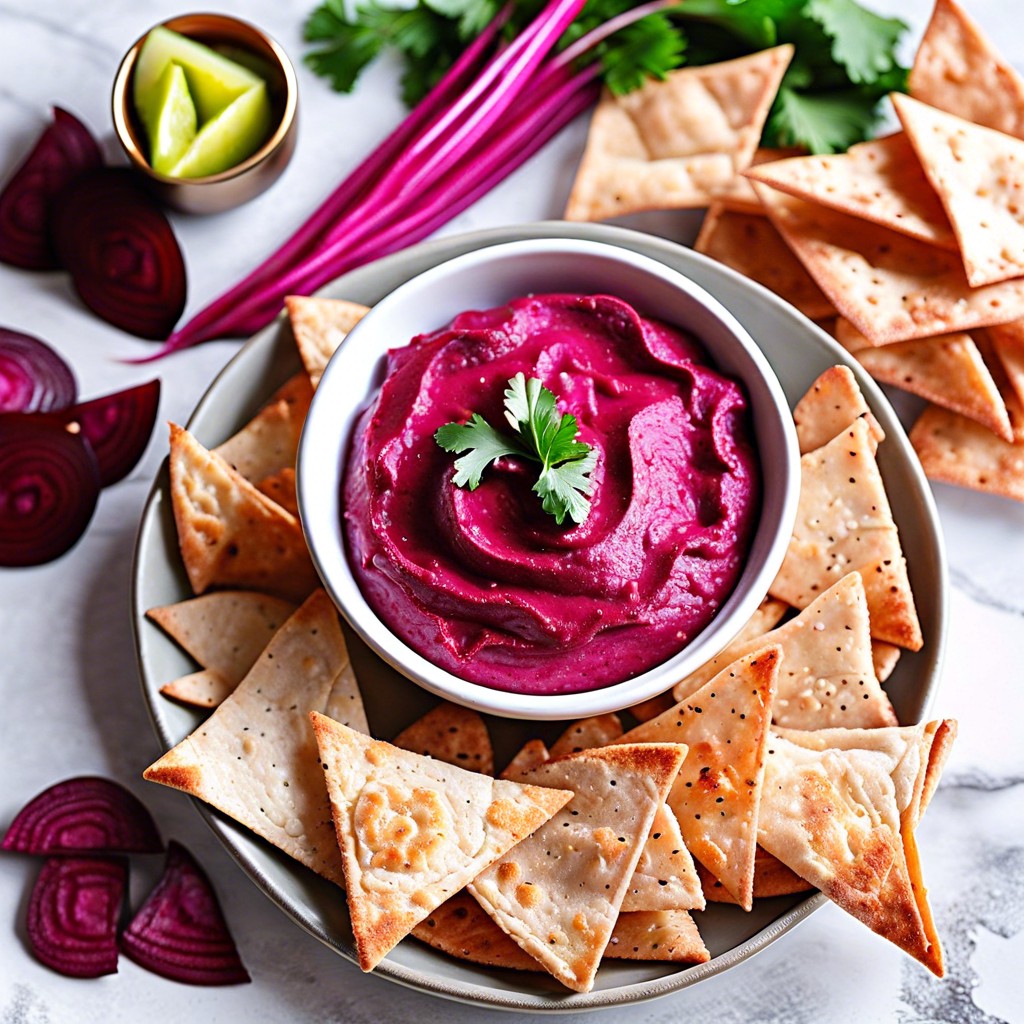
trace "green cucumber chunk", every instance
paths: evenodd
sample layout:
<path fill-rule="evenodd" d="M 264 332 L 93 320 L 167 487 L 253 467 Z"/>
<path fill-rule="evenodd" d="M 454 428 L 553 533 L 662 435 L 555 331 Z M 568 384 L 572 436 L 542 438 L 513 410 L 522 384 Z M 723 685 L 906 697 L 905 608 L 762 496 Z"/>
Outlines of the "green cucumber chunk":
<path fill-rule="evenodd" d="M 147 111 L 144 120 L 150 143 L 150 164 L 158 173 L 167 174 L 180 160 L 197 135 L 197 115 L 183 69 L 174 62 L 168 64 L 160 78 L 154 94 L 155 108 Z"/>

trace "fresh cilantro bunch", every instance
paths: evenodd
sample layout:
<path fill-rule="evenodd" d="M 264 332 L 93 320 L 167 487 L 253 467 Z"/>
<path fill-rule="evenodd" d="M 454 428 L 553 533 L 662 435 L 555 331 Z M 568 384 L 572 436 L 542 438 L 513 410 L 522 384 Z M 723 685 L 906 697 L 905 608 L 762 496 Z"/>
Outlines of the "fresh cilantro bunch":
<path fill-rule="evenodd" d="M 841 151 L 871 135 L 877 124 L 879 102 L 888 92 L 905 88 L 906 70 L 897 62 L 896 49 L 906 26 L 900 19 L 883 17 L 850 0 L 682 0 L 637 20 L 598 43 L 583 60 L 600 61 L 602 80 L 617 95 L 639 87 L 648 77 L 663 78 L 678 66 L 719 62 L 785 42 L 793 43 L 796 51 L 768 120 L 763 142 L 767 145 L 802 146 L 815 153 Z M 464 48 L 498 12 L 501 0 L 412 0 L 400 7 L 390 0 L 327 0 L 310 15 L 305 27 L 306 39 L 318 45 L 305 60 L 340 92 L 352 89 L 362 69 L 386 49 L 396 49 L 403 59 L 402 92 L 406 103 L 415 104 L 440 78 Z M 589 0 L 558 45 L 563 48 L 595 28 L 639 5 L 633 0 Z M 514 33 L 533 18 L 541 7 L 539 0 L 518 0 L 505 31 Z"/>
<path fill-rule="evenodd" d="M 526 379 L 522 372 L 510 379 L 504 395 L 505 417 L 515 434 L 509 435 L 498 431 L 475 412 L 467 424 L 452 423 L 439 428 L 434 435 L 436 442 L 446 451 L 463 454 L 455 462 L 456 473 L 453 480 L 456 485 L 474 490 L 479 486 L 483 471 L 496 459 L 506 456 L 519 457 L 541 464 L 538 478 L 532 489 L 542 500 L 542 506 L 561 526 L 567 516 L 580 525 L 590 513 L 593 484 L 590 475 L 597 463 L 597 452 L 588 444 L 577 441 L 578 423 L 572 414 L 557 414 L 555 395 L 536 378 Z"/>

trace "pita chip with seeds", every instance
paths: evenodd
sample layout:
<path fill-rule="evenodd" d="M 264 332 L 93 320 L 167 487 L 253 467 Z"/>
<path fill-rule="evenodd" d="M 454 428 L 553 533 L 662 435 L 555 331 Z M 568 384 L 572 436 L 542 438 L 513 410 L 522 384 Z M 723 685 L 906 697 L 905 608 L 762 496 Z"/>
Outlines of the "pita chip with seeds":
<path fill-rule="evenodd" d="M 745 213 L 728 210 L 716 203 L 709 208 L 694 246 L 695 251 L 702 253 L 763 285 L 811 319 L 829 316 L 834 312 L 832 304 L 817 285 L 763 212 Z"/>
<path fill-rule="evenodd" d="M 335 608 L 323 590 L 317 590 L 280 628 L 241 683 L 197 729 L 144 771 L 144 778 L 183 791 L 215 807 L 316 872 L 342 886 L 342 866 L 314 737 L 307 718 L 310 711 L 331 709 L 362 730 L 368 728 Z"/>
<path fill-rule="evenodd" d="M 758 810 L 764 769 L 764 753 L 782 654 L 778 645 L 768 645 L 734 662 L 696 692 L 664 714 L 630 731 L 622 739 L 626 743 L 679 741 L 688 745 L 689 753 L 667 799 L 689 851 L 724 884 L 745 910 L 751 907 Z"/>
<path fill-rule="evenodd" d="M 751 184 L 743 174 L 739 174 L 725 187 L 715 193 L 712 207 L 720 207 L 732 212 L 763 216 L 762 205 Z M 753 167 L 798 156 L 806 155 L 806 151 L 797 147 L 778 148 L 760 147 L 755 151 L 749 166 Z"/>
<path fill-rule="evenodd" d="M 193 591 L 198 595 L 215 586 L 256 589 L 294 601 L 302 601 L 320 582 L 309 555 L 298 519 L 261 493 L 222 458 L 206 449 L 187 431 L 171 423 L 170 466 L 170 492 L 181 554 Z"/>
<path fill-rule="evenodd" d="M 723 63 L 682 68 L 669 73 L 664 80 L 650 80 L 640 88 L 617 98 L 605 89 L 592 117 L 587 143 L 565 211 L 566 220 L 593 221 L 644 210 L 704 207 L 750 163 L 762 133 L 763 125 L 794 48 L 787 44 Z"/>
<path fill-rule="evenodd" d="M 587 749 L 605 746 L 618 740 L 623 734 L 622 722 L 616 714 L 609 713 L 580 720 L 567 728 L 551 746 L 549 757 L 555 758 Z"/>
<path fill-rule="evenodd" d="M 514 756 L 498 777 L 504 779 L 516 779 L 526 772 L 544 763 L 550 759 L 550 753 L 542 740 L 534 738 L 528 741 L 523 746 Z"/>
<path fill-rule="evenodd" d="M 525 777 L 535 784 L 572 789 L 575 797 L 534 834 L 480 874 L 468 885 L 471 893 L 496 923 L 546 970 L 573 991 L 589 991 L 619 914 L 619 909 L 651 828 L 658 807 L 662 804 L 686 754 L 686 747 L 673 743 L 618 745 L 581 752 L 538 766 Z"/>
<path fill-rule="evenodd" d="M 836 364 L 822 373 L 795 405 L 793 415 L 801 454 L 805 454 L 826 444 L 858 418 L 863 418 L 868 425 L 870 437 L 876 448 L 885 438 L 883 429 L 871 412 L 850 367 Z"/>
<path fill-rule="evenodd" d="M 758 846 L 755 854 L 753 892 L 753 899 L 769 898 L 809 891 L 814 888 L 762 847 Z M 699 864 L 698 869 L 705 897 L 708 902 L 736 904 L 736 900 L 713 874 Z"/>
<path fill-rule="evenodd" d="M 840 314 L 850 320 L 873 346 L 1007 322 L 1024 316 L 1024 280 L 1016 279 L 974 288 L 969 284 L 960 255 L 914 239 L 876 224 L 774 190 L 755 182 L 755 188 L 777 229 Z"/>
<path fill-rule="evenodd" d="M 1006 384 L 1019 404 L 1024 405 L 1024 320 L 988 328 L 985 332 L 993 355 L 998 361 L 1002 369 Z"/>
<path fill-rule="evenodd" d="M 286 296 L 285 304 L 299 354 L 313 389 L 317 386 L 329 359 L 352 329 L 369 310 L 367 306 L 343 300 L 298 296 Z"/>
<path fill-rule="evenodd" d="M 148 609 L 145 616 L 157 624 L 203 667 L 204 671 L 185 676 L 162 687 L 161 692 L 182 701 L 204 707 L 214 707 L 237 686 L 285 620 L 295 611 L 295 604 L 265 594 L 238 590 L 214 592 L 174 604 Z"/>
<path fill-rule="evenodd" d="M 957 250 L 957 242 L 942 204 L 932 189 L 906 136 L 902 132 L 886 137 L 856 144 L 845 153 L 796 157 L 750 168 L 744 173 L 747 178 L 788 194 L 879 224 L 906 235 L 953 251 Z"/>
<path fill-rule="evenodd" d="M 871 728 L 898 724 L 895 713 L 875 674 L 867 603 L 863 582 L 858 572 L 851 572 L 815 599 L 796 616 L 774 630 L 732 645 L 710 662 L 707 671 L 719 671 L 733 661 L 769 644 L 777 644 L 783 652 L 772 713 L 774 723 L 791 728 L 813 730 L 839 726 Z M 680 700 L 686 696 L 686 679 L 675 688 Z"/>
<path fill-rule="evenodd" d="M 1020 193 L 1024 162 L 1024 140 L 970 122 L 901 94 L 892 94 L 893 104 L 933 189 L 942 202 L 954 230 L 969 283 L 974 288 L 1019 277 L 1024 271 L 1024 200 Z"/>
<path fill-rule="evenodd" d="M 973 122 L 1024 139 L 1024 79 L 997 51 L 980 29 L 954 0 L 936 0 L 932 16 L 919 47 L 909 75 L 908 87 L 910 95 L 925 103 Z"/>
<path fill-rule="evenodd" d="M 897 529 L 875 458 L 869 428 L 864 419 L 857 419 L 831 442 L 801 457 L 801 490 L 793 533 L 782 565 L 768 592 L 796 607 L 802 609 L 846 574 L 858 569 L 863 578 L 873 637 L 916 651 L 924 644 Z"/>
<path fill-rule="evenodd" d="M 445 701 L 411 724 L 392 739 L 394 746 L 487 775 L 494 775 L 493 751 L 486 724 L 479 712 Z"/>
<path fill-rule="evenodd" d="M 254 484 L 287 468 L 294 468 L 299 439 L 308 408 L 306 403 L 281 399 L 268 404 L 238 432 L 213 450 L 245 478 Z"/>
<path fill-rule="evenodd" d="M 690 914 L 682 909 L 647 912 L 620 913 L 604 956 L 611 958 L 648 961 L 667 961 L 681 963 L 704 963 L 710 960 L 710 955 Z"/>
<path fill-rule="evenodd" d="M 924 410 L 913 425 L 909 437 L 926 475 L 929 479 L 1024 502 L 1024 442 L 1009 443 L 976 422 L 932 404 Z"/>

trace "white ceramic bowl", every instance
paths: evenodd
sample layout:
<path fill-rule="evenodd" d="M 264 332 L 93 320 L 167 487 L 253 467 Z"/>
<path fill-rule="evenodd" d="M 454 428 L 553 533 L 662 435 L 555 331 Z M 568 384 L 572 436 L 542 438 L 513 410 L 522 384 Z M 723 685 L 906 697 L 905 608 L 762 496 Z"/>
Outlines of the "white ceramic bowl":
<path fill-rule="evenodd" d="M 774 372 L 747 332 L 717 300 L 682 274 L 644 255 L 603 243 L 561 238 L 539 238 L 484 247 L 443 263 L 406 282 L 375 305 L 331 359 L 315 393 L 301 439 L 297 465 L 298 502 L 308 544 L 325 585 L 350 625 L 383 659 L 407 677 L 439 696 L 490 714 L 527 719 L 564 719 L 616 711 L 663 692 L 720 650 L 746 622 L 764 596 L 783 559 L 793 525 L 799 489 L 799 454 L 789 406 Z M 643 314 L 685 327 L 701 342 L 718 368 L 742 381 L 750 400 L 763 480 L 762 508 L 747 561 L 736 587 L 712 622 L 675 656 L 631 679 L 595 690 L 557 695 L 519 694 L 472 683 L 436 666 L 397 637 L 366 602 L 350 566 L 343 537 L 341 497 L 345 461 L 354 425 L 381 385 L 385 353 L 417 335 L 443 327 L 464 310 L 494 308 L 516 297 L 537 292 L 608 293 L 631 303 Z"/>

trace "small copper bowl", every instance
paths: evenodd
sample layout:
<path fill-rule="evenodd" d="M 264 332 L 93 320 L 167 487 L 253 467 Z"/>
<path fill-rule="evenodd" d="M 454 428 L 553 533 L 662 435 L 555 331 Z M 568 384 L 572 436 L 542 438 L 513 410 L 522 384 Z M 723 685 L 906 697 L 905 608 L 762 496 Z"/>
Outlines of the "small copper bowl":
<path fill-rule="evenodd" d="M 267 83 L 275 118 L 275 129 L 259 150 L 237 165 L 216 175 L 188 179 L 172 177 L 157 172 L 149 165 L 145 132 L 135 110 L 131 85 L 134 68 L 145 34 L 136 41 L 122 60 L 115 79 L 112 96 L 112 112 L 116 134 L 134 168 L 143 175 L 158 198 L 167 205 L 184 212 L 200 214 L 220 212 L 244 203 L 266 190 L 282 173 L 293 153 L 297 135 L 298 86 L 293 67 L 286 53 L 274 39 L 247 22 L 222 14 L 196 13 L 173 18 L 161 23 L 166 28 L 215 48 L 219 46 L 235 48 L 252 53 L 266 64 Z"/>

